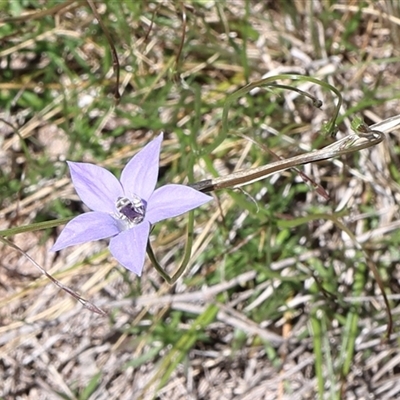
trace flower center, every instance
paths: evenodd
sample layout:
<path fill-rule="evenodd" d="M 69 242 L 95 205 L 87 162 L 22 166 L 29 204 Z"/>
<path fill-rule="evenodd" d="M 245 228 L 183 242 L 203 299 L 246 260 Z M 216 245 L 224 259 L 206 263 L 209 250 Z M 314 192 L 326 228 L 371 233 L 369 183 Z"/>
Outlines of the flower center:
<path fill-rule="evenodd" d="M 146 212 L 147 202 L 135 195 L 132 199 L 125 197 L 120 197 L 117 199 L 116 206 L 119 214 L 118 217 L 123 220 L 127 221 L 130 226 L 136 225 L 143 221 Z"/>

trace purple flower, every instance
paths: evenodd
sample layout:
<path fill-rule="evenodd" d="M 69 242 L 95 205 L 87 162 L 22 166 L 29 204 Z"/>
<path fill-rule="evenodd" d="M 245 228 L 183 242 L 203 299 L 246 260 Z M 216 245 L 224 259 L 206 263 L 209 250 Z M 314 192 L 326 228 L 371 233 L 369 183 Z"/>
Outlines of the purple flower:
<path fill-rule="evenodd" d="M 213 198 L 185 185 L 169 184 L 154 190 L 158 177 L 160 148 L 164 134 L 160 134 L 156 139 L 149 143 L 138 153 L 134 156 L 122 171 L 120 181 L 106 169 L 89 163 L 68 162 L 73 183 L 78 194 L 82 201 L 93 211 L 85 213 L 74 218 L 64 228 L 51 250 L 58 251 L 69 246 L 106 238 L 111 238 L 109 246 L 112 255 L 125 267 L 140 276 L 143 268 L 147 243 L 150 231 L 151 225 L 165 219 L 175 217 L 210 201 Z"/>

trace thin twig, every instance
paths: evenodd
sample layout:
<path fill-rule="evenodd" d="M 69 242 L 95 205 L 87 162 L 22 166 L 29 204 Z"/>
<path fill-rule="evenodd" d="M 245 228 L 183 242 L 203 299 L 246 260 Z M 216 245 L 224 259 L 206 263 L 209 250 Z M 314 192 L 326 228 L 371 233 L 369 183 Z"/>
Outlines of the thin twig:
<path fill-rule="evenodd" d="M 107 313 L 99 308 L 89 301 L 84 299 L 75 292 L 60 282 L 51 275 L 44 269 L 32 258 L 24 251 L 19 247 L 9 240 L 0 236 L 0 241 L 16 250 L 25 256 L 40 272 L 48 278 L 59 288 L 65 291 L 71 296 L 80 302 L 84 307 L 93 312 L 103 316 L 107 315 Z"/>
<path fill-rule="evenodd" d="M 114 97 L 118 105 L 121 96 L 119 92 L 120 76 L 120 66 L 117 52 L 114 45 L 110 34 L 107 28 L 103 22 L 97 10 L 97 9 L 92 0 L 86 0 L 92 11 L 94 15 L 98 21 L 103 32 L 106 37 L 109 44 L 112 57 L 113 61 L 113 69 L 116 76 L 116 86 L 114 92 Z"/>

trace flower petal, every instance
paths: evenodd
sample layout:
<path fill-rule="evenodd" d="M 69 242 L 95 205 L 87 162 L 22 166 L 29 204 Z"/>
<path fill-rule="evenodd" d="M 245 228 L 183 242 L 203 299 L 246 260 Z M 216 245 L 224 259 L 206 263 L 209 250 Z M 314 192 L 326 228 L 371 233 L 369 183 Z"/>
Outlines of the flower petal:
<path fill-rule="evenodd" d="M 163 134 L 161 133 L 158 137 L 149 143 L 138 153 L 130 160 L 123 170 L 120 179 L 125 192 L 125 195 L 132 198 L 134 194 L 147 201 L 153 192 L 157 181 L 159 169 L 159 160 L 161 143 L 163 139 Z"/>
<path fill-rule="evenodd" d="M 80 244 L 91 241 L 103 239 L 117 235 L 119 232 L 117 221 L 108 214 L 100 212 L 87 212 L 76 217 L 67 224 L 57 239 L 50 251 L 57 251 L 70 246 Z"/>
<path fill-rule="evenodd" d="M 117 236 L 111 239 L 109 247 L 111 253 L 118 261 L 122 265 L 129 270 L 135 273 L 139 276 L 141 275 L 144 264 L 147 243 L 149 235 L 150 227 L 148 222 L 145 221 L 132 228 L 122 232 Z"/>
<path fill-rule="evenodd" d="M 168 218 L 175 217 L 186 212 L 202 205 L 213 199 L 212 197 L 204 194 L 194 189 L 184 185 L 174 184 L 170 184 L 157 189 L 149 199 L 145 218 L 152 224 Z"/>
<path fill-rule="evenodd" d="M 72 180 L 76 191 L 83 202 L 91 209 L 95 211 L 106 212 L 110 213 L 115 211 L 115 203 L 118 197 L 123 197 L 123 190 L 117 178 L 109 171 L 93 164 L 86 163 L 68 162 L 68 165 L 70 169 Z"/>

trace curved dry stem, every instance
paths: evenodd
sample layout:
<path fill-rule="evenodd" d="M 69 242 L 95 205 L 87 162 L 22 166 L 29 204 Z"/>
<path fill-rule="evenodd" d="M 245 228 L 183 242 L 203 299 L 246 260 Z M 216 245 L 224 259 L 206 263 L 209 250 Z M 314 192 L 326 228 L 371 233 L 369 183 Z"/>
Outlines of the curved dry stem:
<path fill-rule="evenodd" d="M 358 249 L 362 251 L 366 262 L 374 277 L 382 294 L 388 319 L 388 323 L 386 332 L 386 336 L 389 341 L 390 337 L 393 330 L 393 319 L 388 299 L 386 294 L 384 285 L 378 270 L 375 264 L 371 258 L 362 245 L 358 242 L 356 237 L 346 225 L 341 221 L 333 216 L 334 217 L 330 218 L 337 226 L 347 234 Z"/>
<path fill-rule="evenodd" d="M 188 264 L 190 260 L 193 241 L 193 233 L 194 221 L 193 210 L 189 214 L 189 219 L 187 229 L 187 239 L 186 241 L 184 255 L 181 263 L 177 270 L 174 272 L 172 276 L 165 272 L 164 268 L 159 264 L 151 246 L 150 240 L 148 241 L 147 248 L 147 253 L 152 263 L 155 268 L 165 281 L 171 285 L 175 283 L 182 275 L 185 271 Z"/>
<path fill-rule="evenodd" d="M 93 1 L 91 0 L 86 0 L 93 13 L 95 17 L 98 21 L 101 28 L 109 44 L 113 62 L 113 69 L 116 76 L 116 84 L 114 92 L 114 97 L 117 104 L 119 103 L 121 97 L 119 92 L 120 80 L 120 66 L 117 52 L 114 45 L 110 34 L 107 28 L 103 22 L 101 18 Z"/>

